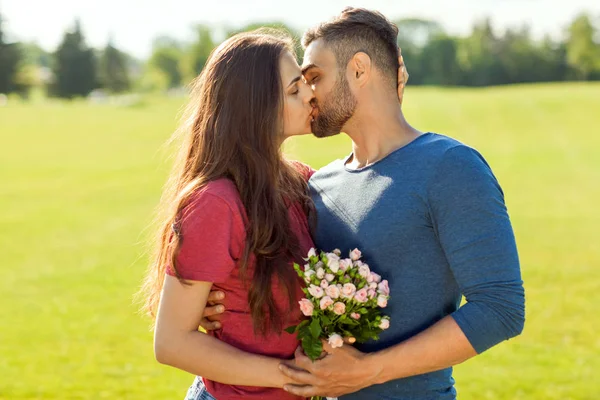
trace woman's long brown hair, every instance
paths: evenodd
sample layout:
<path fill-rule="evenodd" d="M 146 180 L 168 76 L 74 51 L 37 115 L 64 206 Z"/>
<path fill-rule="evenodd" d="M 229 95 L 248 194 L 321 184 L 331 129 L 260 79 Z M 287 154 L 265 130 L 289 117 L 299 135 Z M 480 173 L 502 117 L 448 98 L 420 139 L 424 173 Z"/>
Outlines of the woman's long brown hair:
<path fill-rule="evenodd" d="M 211 181 L 222 178 L 230 179 L 238 189 L 247 217 L 245 250 L 239 262 L 242 274 L 249 285 L 249 303 L 255 332 L 265 334 L 269 331 L 281 332 L 287 310 L 279 309 L 274 300 L 272 284 L 273 278 L 279 279 L 292 307 L 297 279 L 289 261 L 300 257 L 297 238 L 290 228 L 288 210 L 289 204 L 300 201 L 307 213 L 311 206 L 305 179 L 281 154 L 283 126 L 283 90 L 280 80 L 279 59 L 285 51 L 293 52 L 293 42 L 289 37 L 256 31 L 235 35 L 214 50 L 203 71 L 193 84 L 192 97 L 183 123 L 173 137 L 181 141 L 181 150 L 164 191 L 159 209 L 158 231 L 154 256 L 142 288 L 147 310 L 155 317 L 167 267 L 172 264 L 178 276 L 176 259 L 182 238 L 178 232 L 178 217 L 192 195 Z M 251 254 L 257 258 L 254 275 L 247 274 Z M 210 267 L 211 260 L 206 259 L 206 266 Z"/>

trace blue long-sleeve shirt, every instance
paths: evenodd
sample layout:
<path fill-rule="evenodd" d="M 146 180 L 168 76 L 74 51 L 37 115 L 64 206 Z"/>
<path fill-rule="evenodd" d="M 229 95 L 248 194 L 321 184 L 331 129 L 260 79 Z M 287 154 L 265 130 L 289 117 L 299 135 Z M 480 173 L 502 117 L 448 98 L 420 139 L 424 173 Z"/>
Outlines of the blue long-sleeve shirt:
<path fill-rule="evenodd" d="M 363 351 L 372 352 L 395 345 L 426 329 L 447 315 L 453 317 L 477 352 L 481 352 L 520 333 L 524 324 L 524 292 L 515 240 L 501 189 L 489 166 L 477 151 L 455 140 L 439 134 L 426 133 L 379 161 L 364 168 L 354 170 L 344 167 L 345 160 L 337 160 L 315 173 L 309 183 L 317 214 L 317 225 L 312 229 L 317 248 L 328 251 L 338 248 L 345 252 L 357 247 L 363 252 L 363 261 L 390 283 L 391 298 L 385 311 L 391 318 L 391 327 L 382 333 L 379 340 L 357 346 Z M 342 397 L 343 400 L 374 399 L 396 399 L 411 400 L 452 399 L 456 397 L 452 369 L 448 369 L 388 382 Z M 461 295 L 465 295 L 466 303 L 460 308 Z"/>

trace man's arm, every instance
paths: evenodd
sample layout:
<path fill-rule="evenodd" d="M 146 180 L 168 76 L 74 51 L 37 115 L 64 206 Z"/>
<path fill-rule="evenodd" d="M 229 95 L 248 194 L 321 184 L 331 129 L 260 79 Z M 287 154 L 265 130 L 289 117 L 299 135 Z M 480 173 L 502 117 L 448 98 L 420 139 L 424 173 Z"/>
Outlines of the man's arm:
<path fill-rule="evenodd" d="M 465 361 L 477 354 L 459 327 L 451 316 L 447 316 L 423 332 L 399 344 L 375 353 L 362 353 L 349 345 L 334 349 L 323 343 L 329 355 L 317 362 L 313 362 L 300 351 L 296 351 L 296 359 L 281 365 L 283 373 L 303 385 L 286 385 L 284 389 L 297 395 L 308 397 L 317 395 L 335 397 L 354 392 L 373 385 L 447 368 Z"/>

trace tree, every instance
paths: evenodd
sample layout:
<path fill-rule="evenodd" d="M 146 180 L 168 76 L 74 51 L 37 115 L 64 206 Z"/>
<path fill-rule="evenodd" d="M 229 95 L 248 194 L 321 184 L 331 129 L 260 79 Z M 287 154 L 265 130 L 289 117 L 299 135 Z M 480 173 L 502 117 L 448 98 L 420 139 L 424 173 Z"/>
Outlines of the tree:
<path fill-rule="evenodd" d="M 507 80 L 506 72 L 499 58 L 500 52 L 500 42 L 495 35 L 489 19 L 487 19 L 474 26 L 471 35 L 464 39 L 459 41 L 458 52 L 458 59 L 460 67 L 463 72 L 463 76 L 460 83 L 469 86 L 480 86 L 495 85 L 505 83 Z"/>
<path fill-rule="evenodd" d="M 109 41 L 101 56 L 100 69 L 100 77 L 103 87 L 111 92 L 118 93 L 126 91 L 130 89 L 130 84 L 127 61 L 126 56 L 114 46 L 111 38 Z"/>
<path fill-rule="evenodd" d="M 422 84 L 439 85 L 456 85 L 460 80 L 461 72 L 457 60 L 457 43 L 454 39 L 445 35 L 441 35 L 431 39 L 424 47 L 421 54 L 421 72 L 423 76 Z"/>
<path fill-rule="evenodd" d="M 72 98 L 76 96 L 86 96 L 97 86 L 95 57 L 92 49 L 88 48 L 81 30 L 80 22 L 77 20 L 72 32 L 66 32 L 62 41 L 54 55 L 54 60 L 53 69 L 55 80 L 50 93 L 59 97 L 68 98 Z"/>
<path fill-rule="evenodd" d="M 600 44 L 594 42 L 596 31 L 588 15 L 582 14 L 574 20 L 568 29 L 569 36 L 566 43 L 567 57 L 568 64 L 574 72 L 576 79 L 588 80 L 595 70 L 600 69 Z"/>
<path fill-rule="evenodd" d="M 186 81 L 190 81 L 200 74 L 206 63 L 215 45 L 208 27 L 201 25 L 197 25 L 195 28 L 196 40 L 189 46 L 182 59 L 181 71 L 184 76 Z"/>
<path fill-rule="evenodd" d="M 294 40 L 294 45 L 295 55 L 299 64 L 301 65 L 304 54 L 304 50 L 301 45 L 301 34 L 293 28 L 286 24 L 282 22 L 272 21 L 274 22 L 258 22 L 249 24 L 242 27 L 238 29 L 229 30 L 227 36 L 230 37 L 237 33 L 244 32 L 253 31 L 262 28 L 267 28 L 272 29 L 276 31 L 281 31 L 290 36 Z"/>
<path fill-rule="evenodd" d="M 181 86 L 182 80 L 182 75 L 180 67 L 180 62 L 183 52 L 181 44 L 173 38 L 163 36 L 156 39 L 153 44 L 153 51 L 147 66 L 147 72 L 152 70 L 154 75 L 157 71 L 165 75 L 167 84 L 167 88 L 175 88 Z"/>
<path fill-rule="evenodd" d="M 417 85 L 425 83 L 431 80 L 425 71 L 428 68 L 429 60 L 423 59 L 423 50 L 434 37 L 440 37 L 444 35 L 444 31 L 440 24 L 434 21 L 416 18 L 407 18 L 394 21 L 399 30 L 398 34 L 397 43 L 400 49 L 410 75 L 410 81 L 411 85 Z"/>
<path fill-rule="evenodd" d="M 6 43 L 2 27 L 2 17 L 0 14 L 0 93 L 9 93 L 17 90 L 18 88 L 15 82 L 15 78 L 22 59 L 22 53 L 20 50 L 18 43 Z"/>

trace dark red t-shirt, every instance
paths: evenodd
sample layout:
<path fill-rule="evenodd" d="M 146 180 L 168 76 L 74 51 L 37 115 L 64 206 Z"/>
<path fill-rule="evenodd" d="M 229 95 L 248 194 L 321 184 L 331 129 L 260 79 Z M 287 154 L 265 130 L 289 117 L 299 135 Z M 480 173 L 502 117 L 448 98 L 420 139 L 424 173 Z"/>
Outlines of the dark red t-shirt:
<path fill-rule="evenodd" d="M 223 290 L 226 295 L 224 303 L 226 310 L 221 320 L 223 329 L 208 333 L 214 337 L 237 348 L 252 353 L 287 359 L 291 359 L 298 344 L 296 336 L 285 332 L 269 334 L 265 337 L 254 334 L 248 302 L 248 291 L 242 282 L 239 272 L 240 262 L 245 244 L 245 224 L 247 220 L 246 213 L 238 192 L 233 182 L 227 179 L 220 179 L 211 182 L 192 196 L 191 201 L 182 211 L 180 228 L 182 236 L 181 248 L 177 258 L 179 275 L 186 280 L 213 282 L 213 289 Z M 274 400 L 301 399 L 281 389 L 227 385 L 203 379 L 208 390 L 217 400 L 234 400 L 252 398 Z M 307 218 L 300 204 L 292 204 L 289 209 L 290 227 L 298 238 L 302 254 L 307 254 L 309 249 L 314 246 L 310 235 Z M 277 279 L 273 279 L 273 291 L 276 303 L 281 310 L 289 309 L 288 297 L 281 291 Z M 299 323 L 302 318 L 299 308 L 295 307 L 287 316 L 284 326 L 290 326 Z M 304 164 L 294 163 L 307 179 L 315 172 Z M 250 258 L 248 271 L 251 278 L 255 265 L 255 258 Z M 296 295 L 298 301 L 304 297 L 299 283 Z M 169 267 L 167 274 L 175 275 Z M 299 263 L 303 260 L 292 260 Z"/>

